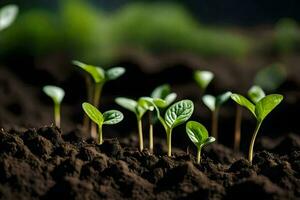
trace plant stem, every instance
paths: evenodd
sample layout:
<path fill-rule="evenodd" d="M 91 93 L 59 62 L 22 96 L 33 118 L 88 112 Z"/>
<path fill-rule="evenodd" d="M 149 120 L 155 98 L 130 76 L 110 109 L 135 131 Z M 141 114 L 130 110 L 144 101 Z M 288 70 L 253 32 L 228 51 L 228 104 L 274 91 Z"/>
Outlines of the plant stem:
<path fill-rule="evenodd" d="M 149 148 L 150 152 L 153 152 L 153 128 L 152 115 L 150 111 L 149 114 Z"/>
<path fill-rule="evenodd" d="M 93 105 L 96 107 L 98 107 L 100 102 L 101 93 L 102 91 L 103 83 L 96 83 L 96 85 L 94 87 L 94 92 Z M 96 138 L 97 136 L 97 131 L 96 124 L 94 123 L 92 123 L 91 130 L 91 136 L 92 138 Z"/>
<path fill-rule="evenodd" d="M 197 164 L 200 164 L 201 160 L 201 147 L 197 149 Z"/>
<path fill-rule="evenodd" d="M 58 103 L 54 103 L 54 111 L 55 125 L 60 128 L 60 123 L 61 119 L 60 114 L 60 104 Z"/>
<path fill-rule="evenodd" d="M 103 144 L 103 140 L 102 131 L 102 125 L 100 126 L 98 126 L 98 135 L 99 133 L 98 138 L 98 143 L 99 145 Z"/>
<path fill-rule="evenodd" d="M 254 145 L 256 137 L 262 123 L 261 121 L 258 121 L 252 137 L 249 149 L 248 159 L 251 164 L 252 164 L 253 154 Z"/>
<path fill-rule="evenodd" d="M 166 132 L 167 134 L 167 140 L 168 152 L 168 156 L 171 157 L 172 153 L 171 144 L 172 140 L 171 142 L 172 129 L 170 128 L 168 128 Z"/>
<path fill-rule="evenodd" d="M 87 95 L 87 100 L 88 102 L 92 102 L 93 98 L 93 87 L 91 78 L 88 76 L 86 76 L 85 81 L 86 81 Z M 90 119 L 87 115 L 87 114 L 84 113 L 83 124 L 83 129 L 86 131 L 90 130 L 89 129 Z"/>
<path fill-rule="evenodd" d="M 143 151 L 143 137 L 142 124 L 142 120 L 141 119 L 137 119 L 138 125 L 139 139 L 139 150 L 142 151 Z"/>
<path fill-rule="evenodd" d="M 212 113 L 212 135 L 217 141 L 218 135 L 218 117 L 219 109 L 217 106 L 216 108 Z"/>
<path fill-rule="evenodd" d="M 242 111 L 241 106 L 237 105 L 236 112 L 235 126 L 234 141 L 234 149 L 237 153 L 239 151 L 240 147 L 241 131 L 241 127 L 242 115 Z"/>

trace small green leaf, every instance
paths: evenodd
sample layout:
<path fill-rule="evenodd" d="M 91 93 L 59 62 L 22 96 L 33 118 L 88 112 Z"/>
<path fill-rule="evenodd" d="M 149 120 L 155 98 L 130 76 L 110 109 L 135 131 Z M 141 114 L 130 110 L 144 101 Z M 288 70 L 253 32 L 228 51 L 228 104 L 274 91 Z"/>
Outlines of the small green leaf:
<path fill-rule="evenodd" d="M 7 5 L 0 9 L 0 31 L 3 30 L 11 25 L 16 18 L 16 17 L 18 13 L 18 7 L 16 5 L 10 4 L 12 5 Z"/>
<path fill-rule="evenodd" d="M 256 104 L 256 103 L 264 97 L 265 97 L 265 94 L 263 90 L 260 86 L 255 85 L 251 87 L 248 92 L 248 95 L 251 101 Z"/>
<path fill-rule="evenodd" d="M 168 96 L 166 95 L 169 95 L 171 91 L 170 86 L 168 84 L 165 84 L 161 85 L 155 88 L 151 94 L 151 96 L 153 99 L 157 98 L 164 99 Z"/>
<path fill-rule="evenodd" d="M 153 103 L 158 107 L 160 108 L 164 108 L 167 107 L 167 102 L 164 100 L 158 98 L 154 98 L 156 99 L 153 99 Z"/>
<path fill-rule="evenodd" d="M 105 74 L 106 74 L 106 79 L 109 80 L 114 80 L 123 75 L 125 72 L 126 71 L 125 68 L 121 67 L 113 67 L 115 68 L 108 69 Z"/>
<path fill-rule="evenodd" d="M 212 136 L 208 137 L 202 146 L 205 146 L 212 143 L 216 141 L 217 140 L 213 137 Z"/>
<path fill-rule="evenodd" d="M 154 107 L 152 103 L 149 102 L 151 101 L 147 99 L 151 99 L 152 102 L 152 99 L 148 97 L 142 97 L 138 100 L 137 104 L 138 102 L 138 106 L 139 106 L 145 110 L 153 111 L 154 109 Z"/>
<path fill-rule="evenodd" d="M 82 104 L 82 107 L 85 112 L 93 122 L 94 122 L 100 126 L 102 126 L 104 119 L 102 113 L 95 107 L 91 104 L 86 102 Z"/>
<path fill-rule="evenodd" d="M 73 61 L 73 64 L 79 67 L 89 73 L 92 77 L 95 83 L 100 83 L 104 81 L 105 81 L 105 73 L 103 69 L 99 67 L 90 65 L 88 65 L 84 63 L 77 61 Z"/>
<path fill-rule="evenodd" d="M 255 111 L 255 105 L 252 103 L 247 99 L 243 96 L 238 94 L 231 94 L 231 99 L 240 105 L 246 108 L 255 116 L 256 116 Z"/>
<path fill-rule="evenodd" d="M 201 89 L 201 90 L 205 90 L 208 85 L 212 80 L 214 78 L 214 74 L 212 72 L 208 71 L 202 71 L 198 70 L 194 72 L 194 78 L 198 85 Z"/>
<path fill-rule="evenodd" d="M 195 121 L 189 121 L 186 125 L 186 131 L 191 141 L 199 148 L 207 141 L 208 137 L 208 132 L 206 128 L 201 124 Z"/>
<path fill-rule="evenodd" d="M 216 107 L 216 98 L 214 96 L 210 95 L 204 95 L 202 98 L 203 103 L 212 111 L 214 111 Z"/>
<path fill-rule="evenodd" d="M 62 101 L 65 95 L 65 93 L 63 89 L 59 87 L 50 85 L 46 86 L 44 86 L 43 89 L 44 93 L 47 95 L 52 98 L 55 103 L 60 104 Z"/>
<path fill-rule="evenodd" d="M 104 120 L 103 124 L 107 124 L 109 125 L 116 124 L 122 121 L 124 117 L 122 113 L 120 111 L 116 110 L 111 110 L 107 111 L 103 113 L 103 118 Z"/>
<path fill-rule="evenodd" d="M 219 107 L 220 106 L 230 99 L 232 93 L 229 91 L 226 92 L 217 96 L 216 99 L 216 107 Z"/>
<path fill-rule="evenodd" d="M 166 96 L 164 100 L 166 101 L 166 106 L 165 107 L 169 106 L 171 104 L 176 100 L 177 96 L 177 94 L 175 93 L 170 93 L 170 94 Z"/>
<path fill-rule="evenodd" d="M 127 98 L 121 97 L 117 97 L 119 98 L 116 98 L 115 102 L 119 105 L 125 108 L 126 109 L 130 110 L 132 112 L 136 113 L 137 102 L 135 100 Z"/>
<path fill-rule="evenodd" d="M 169 128 L 173 128 L 183 123 L 188 120 L 191 116 L 193 112 L 194 108 L 194 105 L 192 101 L 188 100 L 182 100 L 174 104 L 169 108 L 168 109 L 165 114 L 165 121 L 167 125 Z"/>
<path fill-rule="evenodd" d="M 263 121 L 266 116 L 283 100 L 283 96 L 278 94 L 270 94 L 272 95 L 268 95 L 263 98 L 256 104 L 255 111 L 257 118 L 258 121 Z"/>

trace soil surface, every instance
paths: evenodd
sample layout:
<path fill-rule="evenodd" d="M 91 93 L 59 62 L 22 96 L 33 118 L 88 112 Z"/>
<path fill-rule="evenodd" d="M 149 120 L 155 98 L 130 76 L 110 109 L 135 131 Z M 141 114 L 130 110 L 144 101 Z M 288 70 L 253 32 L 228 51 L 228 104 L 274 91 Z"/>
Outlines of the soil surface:
<path fill-rule="evenodd" d="M 256 152 L 251 166 L 241 155 L 234 153 L 229 149 L 219 144 L 214 144 L 204 150 L 201 166 L 196 164 L 193 152 L 188 153 L 175 149 L 172 157 L 167 157 L 162 144 L 158 140 L 155 146 L 156 151 L 153 155 L 147 150 L 140 152 L 134 147 L 138 142 L 132 137 L 119 141 L 115 139 L 106 139 L 102 145 L 97 145 L 94 140 L 81 136 L 85 135 L 78 129 L 65 134 L 55 127 L 44 127 L 37 129 L 29 129 L 25 131 L 0 130 L 0 199 L 73 199 L 194 199 L 252 199 L 257 198 L 266 200 L 273 199 L 300 199 L 300 137 L 291 134 L 275 141 L 268 141 L 268 146 L 264 146 L 264 142 L 260 142 L 256 145 L 267 150 Z"/>

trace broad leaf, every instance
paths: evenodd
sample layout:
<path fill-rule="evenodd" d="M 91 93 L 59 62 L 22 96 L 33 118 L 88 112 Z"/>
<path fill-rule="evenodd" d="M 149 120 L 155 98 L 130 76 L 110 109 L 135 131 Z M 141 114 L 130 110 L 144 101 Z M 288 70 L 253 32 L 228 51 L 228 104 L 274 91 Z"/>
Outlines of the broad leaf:
<path fill-rule="evenodd" d="M 127 98 L 121 97 L 117 97 L 119 98 L 116 98 L 115 102 L 119 105 L 135 113 L 136 113 L 137 102 L 135 100 Z"/>
<path fill-rule="evenodd" d="M 202 98 L 203 103 L 212 111 L 214 111 L 216 107 L 216 98 L 214 96 L 210 95 L 204 95 Z"/>
<path fill-rule="evenodd" d="M 50 85 L 46 86 L 44 86 L 43 89 L 44 93 L 48 95 L 48 96 L 52 98 L 55 103 L 60 104 L 62 101 L 65 95 L 65 93 L 63 89 L 59 87 Z"/>
<path fill-rule="evenodd" d="M 122 121 L 124 117 L 123 115 L 120 111 L 116 110 L 110 110 L 103 113 L 103 120 L 104 120 L 103 124 L 107 124 L 109 125 L 116 124 Z"/>
<path fill-rule="evenodd" d="M 198 70 L 194 72 L 194 78 L 198 85 L 201 89 L 201 90 L 205 90 L 208 85 L 212 80 L 214 78 L 214 74 L 212 72 L 208 71 L 202 71 Z"/>
<path fill-rule="evenodd" d="M 113 67 L 115 68 L 108 69 L 105 74 L 106 74 L 106 79 L 109 80 L 114 80 L 123 75 L 125 72 L 126 71 L 125 68 L 121 67 Z"/>
<path fill-rule="evenodd" d="M 86 102 L 82 104 L 82 107 L 85 112 L 93 122 L 94 122 L 100 126 L 102 126 L 104 119 L 102 113 L 95 107 L 91 104 Z"/>
<path fill-rule="evenodd" d="M 231 97 L 231 99 L 240 105 L 246 108 L 255 116 L 256 116 L 255 111 L 255 105 L 252 103 L 247 99 L 243 96 L 238 94 L 232 94 Z"/>
<path fill-rule="evenodd" d="M 212 143 L 216 141 L 217 140 L 213 137 L 212 136 L 208 137 L 202 146 L 205 146 Z"/>
<path fill-rule="evenodd" d="M 18 13 L 18 7 L 16 5 L 10 4 L 12 5 L 7 5 L 0 9 L 0 31 L 3 30 L 11 25 L 15 19 Z"/>
<path fill-rule="evenodd" d="M 167 84 L 163 84 L 165 85 L 161 85 L 155 88 L 151 94 L 151 96 L 153 99 L 157 98 L 164 99 L 168 96 L 166 95 L 169 95 L 171 91 L 170 86 Z"/>
<path fill-rule="evenodd" d="M 216 99 L 216 107 L 219 107 L 220 106 L 230 99 L 232 93 L 228 91 L 224 93 L 217 96 Z"/>
<path fill-rule="evenodd" d="M 194 108 L 194 105 L 192 101 L 188 100 L 182 100 L 174 104 L 169 108 L 168 109 L 165 114 L 165 121 L 167 125 L 169 128 L 173 128 L 183 123 L 188 120 L 191 116 L 193 112 Z"/>
<path fill-rule="evenodd" d="M 266 116 L 283 100 L 283 96 L 278 94 L 270 94 L 272 95 L 267 95 L 267 96 L 263 98 L 256 104 L 255 111 L 257 118 L 258 121 L 263 121 Z"/>
<path fill-rule="evenodd" d="M 201 124 L 195 121 L 189 121 L 186 125 L 186 131 L 191 141 L 199 148 L 205 143 L 208 137 L 208 132 L 206 128 Z"/>
<path fill-rule="evenodd" d="M 260 86 L 255 85 L 251 87 L 248 92 L 248 95 L 251 101 L 256 104 L 256 103 L 264 97 L 265 97 L 265 94 L 263 90 Z"/>
<path fill-rule="evenodd" d="M 77 61 L 73 61 L 73 64 L 79 67 L 90 74 L 92 77 L 95 83 L 100 83 L 104 81 L 105 81 L 105 73 L 103 69 L 99 67 L 90 65 L 88 65 L 84 63 Z"/>

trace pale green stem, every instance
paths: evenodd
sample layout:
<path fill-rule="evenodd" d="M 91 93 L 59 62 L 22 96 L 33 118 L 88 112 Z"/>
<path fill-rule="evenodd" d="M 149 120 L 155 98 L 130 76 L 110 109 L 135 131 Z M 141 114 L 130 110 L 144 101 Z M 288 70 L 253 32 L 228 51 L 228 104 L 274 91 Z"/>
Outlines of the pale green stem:
<path fill-rule="evenodd" d="M 219 109 L 217 106 L 216 108 L 212 113 L 212 135 L 217 141 L 218 135 L 218 121 Z"/>
<path fill-rule="evenodd" d="M 236 112 L 235 126 L 234 141 L 234 149 L 237 153 L 239 151 L 240 147 L 241 131 L 242 112 L 242 110 L 241 106 L 237 105 Z"/>
<path fill-rule="evenodd" d="M 254 131 L 254 133 L 252 137 L 249 149 L 248 159 L 251 164 L 252 162 L 253 156 L 253 152 L 255 140 L 258 132 L 262 123 L 261 121 L 258 121 L 256 127 Z"/>
<path fill-rule="evenodd" d="M 150 111 L 149 114 L 149 148 L 150 152 L 153 152 L 153 128 L 152 115 Z"/>
<path fill-rule="evenodd" d="M 54 111 L 55 125 L 58 127 L 60 127 L 61 123 L 60 125 L 61 121 L 60 110 L 60 104 L 55 102 L 54 105 Z"/>
<path fill-rule="evenodd" d="M 97 83 L 94 88 L 94 94 L 93 105 L 96 107 L 98 107 L 100 102 L 101 95 L 103 84 L 104 83 Z M 95 138 L 97 137 L 97 128 L 95 123 L 92 123 L 91 130 L 91 135 L 94 139 Z"/>
<path fill-rule="evenodd" d="M 100 126 L 98 126 L 98 143 L 99 145 L 103 144 L 103 140 L 102 131 L 102 125 Z"/>
<path fill-rule="evenodd" d="M 172 129 L 170 128 L 168 128 L 166 132 L 167 136 L 167 140 L 168 152 L 168 156 L 171 157 L 172 153 L 172 149 L 171 144 L 172 140 L 171 139 L 172 133 Z"/>
<path fill-rule="evenodd" d="M 139 139 L 139 150 L 142 151 L 143 151 L 143 135 L 142 124 L 142 120 L 138 118 L 137 121 L 138 125 Z"/>
<path fill-rule="evenodd" d="M 201 160 L 201 151 L 202 147 L 199 147 L 197 150 L 197 164 L 200 164 Z"/>

